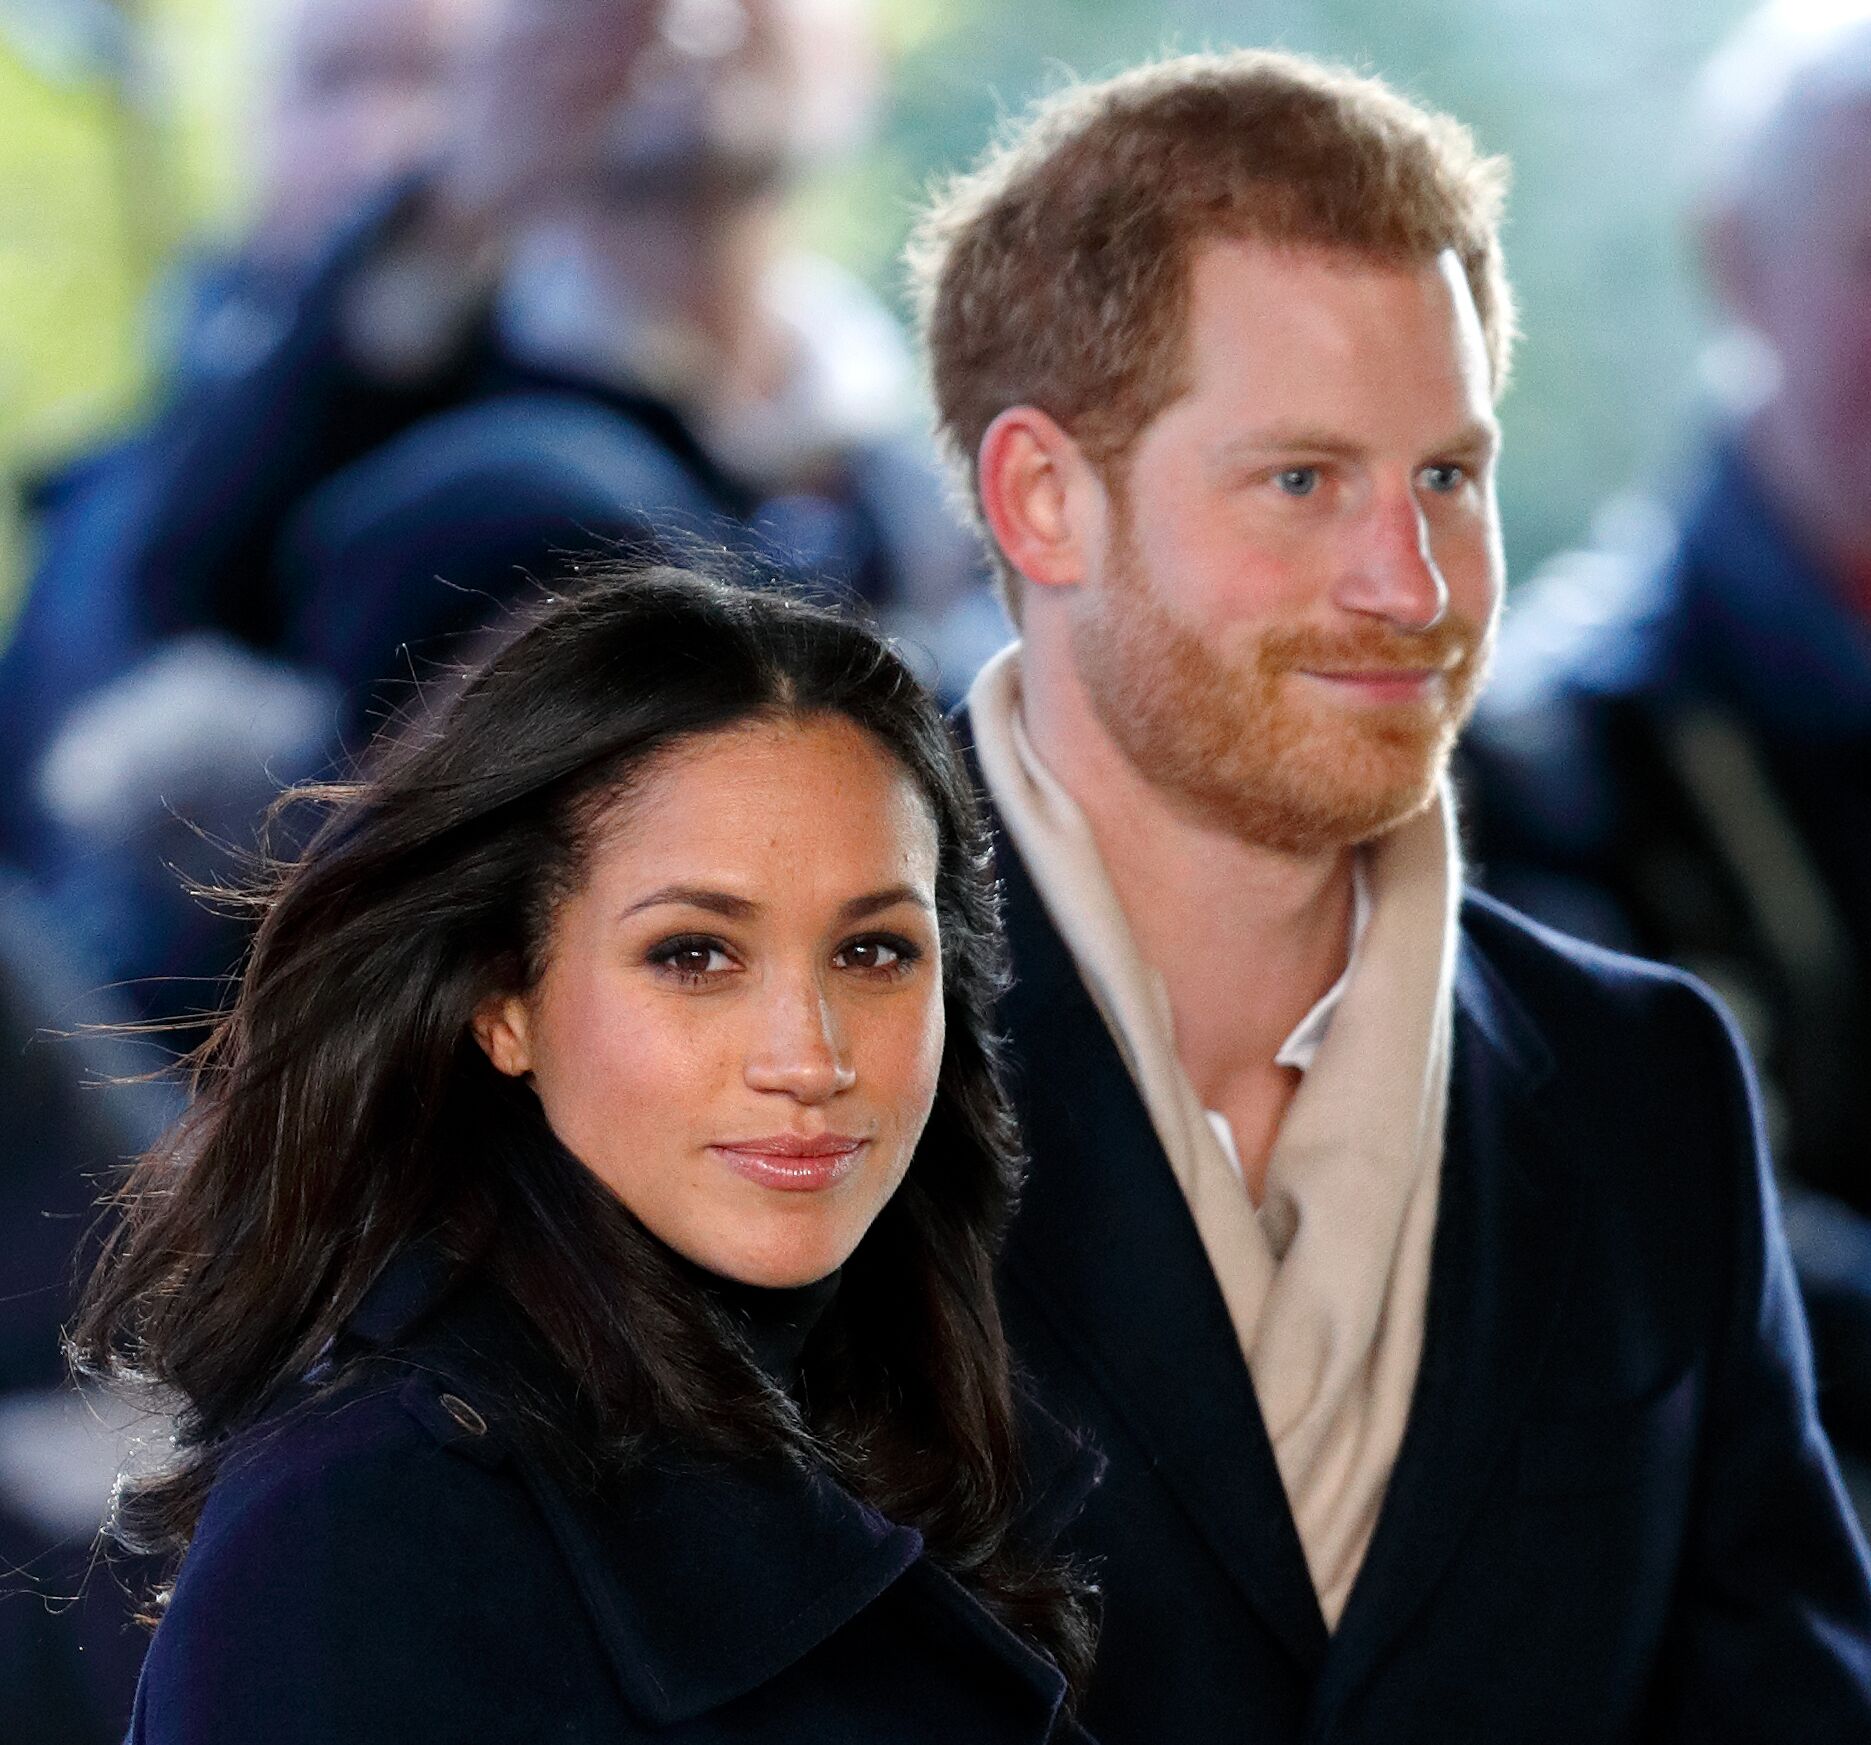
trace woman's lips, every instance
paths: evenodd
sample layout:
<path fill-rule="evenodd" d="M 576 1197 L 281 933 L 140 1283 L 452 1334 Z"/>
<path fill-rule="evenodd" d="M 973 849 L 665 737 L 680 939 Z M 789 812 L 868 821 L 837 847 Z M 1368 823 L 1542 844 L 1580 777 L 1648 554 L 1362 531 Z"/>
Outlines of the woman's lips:
<path fill-rule="evenodd" d="M 829 1188 L 853 1173 L 869 1140 L 841 1135 L 827 1135 L 811 1138 L 784 1135 L 720 1143 L 710 1147 L 734 1172 L 762 1186 L 789 1192 L 807 1192 Z"/>

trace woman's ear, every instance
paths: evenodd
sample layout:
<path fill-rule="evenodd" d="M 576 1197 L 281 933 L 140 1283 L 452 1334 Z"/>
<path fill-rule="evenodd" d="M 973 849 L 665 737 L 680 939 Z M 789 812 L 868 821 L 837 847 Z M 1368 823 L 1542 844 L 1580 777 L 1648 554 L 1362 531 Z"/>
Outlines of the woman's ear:
<path fill-rule="evenodd" d="M 497 1070 L 508 1076 L 523 1077 L 532 1070 L 529 1030 L 529 1016 L 523 997 L 513 994 L 491 996 L 478 1007 L 471 1022 L 475 1039 Z"/>

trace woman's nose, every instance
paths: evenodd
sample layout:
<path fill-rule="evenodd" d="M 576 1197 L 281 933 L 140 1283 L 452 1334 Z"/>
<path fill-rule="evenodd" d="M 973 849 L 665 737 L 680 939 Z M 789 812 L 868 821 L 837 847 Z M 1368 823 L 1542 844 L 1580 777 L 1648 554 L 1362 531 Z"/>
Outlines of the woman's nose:
<path fill-rule="evenodd" d="M 748 1051 L 744 1078 L 751 1089 L 782 1093 L 804 1103 L 820 1103 L 852 1087 L 857 1077 L 841 1022 L 823 988 L 814 982 L 778 987 L 762 1005 L 760 1029 Z"/>

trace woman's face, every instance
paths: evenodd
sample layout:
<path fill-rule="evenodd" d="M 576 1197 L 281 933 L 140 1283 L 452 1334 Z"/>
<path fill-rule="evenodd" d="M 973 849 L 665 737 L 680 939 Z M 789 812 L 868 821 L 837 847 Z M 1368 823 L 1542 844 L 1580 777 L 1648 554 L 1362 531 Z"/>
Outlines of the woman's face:
<path fill-rule="evenodd" d="M 927 806 L 907 774 L 871 737 L 842 717 L 760 724 L 713 734 L 675 750 L 622 806 L 591 852 L 585 883 L 556 911 L 544 973 L 530 992 L 489 1002 L 476 1017 L 476 1035 L 500 1071 L 530 1076 L 552 1130 L 663 1241 L 706 1269 L 751 1284 L 787 1287 L 823 1277 L 847 1258 L 904 1176 L 933 1101 L 945 1038 L 935 895 L 938 837 Z"/>

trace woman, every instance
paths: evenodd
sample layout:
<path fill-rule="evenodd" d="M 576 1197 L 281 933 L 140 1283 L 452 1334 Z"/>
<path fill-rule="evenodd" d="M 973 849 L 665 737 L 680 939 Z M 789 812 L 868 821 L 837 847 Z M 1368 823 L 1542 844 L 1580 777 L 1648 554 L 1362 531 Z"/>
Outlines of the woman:
<path fill-rule="evenodd" d="M 1082 1449 L 1035 1414 L 1018 1439 L 990 1273 L 1017 1170 L 988 1018 L 1001 964 L 979 817 L 945 726 L 897 658 L 859 627 L 795 601 L 664 571 L 597 585 L 549 608 L 473 677 L 435 726 L 347 791 L 269 899 L 235 1005 L 197 1062 L 193 1111 L 173 1144 L 138 1167 L 74 1344 L 86 1370 L 156 1383 L 182 1404 L 173 1459 L 121 1496 L 118 1530 L 138 1544 L 186 1551 L 146 1662 L 130 1737 L 146 1745 L 397 1741 L 1034 1741 L 1082 1737 L 1065 1714 L 1089 1651 L 1080 1591 L 1049 1547 L 1091 1483 Z"/>

